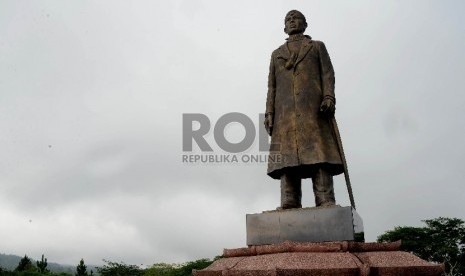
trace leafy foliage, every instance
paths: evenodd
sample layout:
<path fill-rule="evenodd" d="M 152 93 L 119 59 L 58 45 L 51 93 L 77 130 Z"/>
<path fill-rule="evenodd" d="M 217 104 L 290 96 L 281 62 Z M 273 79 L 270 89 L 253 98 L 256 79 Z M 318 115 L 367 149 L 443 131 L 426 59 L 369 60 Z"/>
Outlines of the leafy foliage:
<path fill-rule="evenodd" d="M 30 258 L 26 255 L 20 260 L 20 261 L 18 265 L 15 270 L 16 271 L 20 272 L 23 271 L 36 271 L 36 267 L 33 264 Z"/>
<path fill-rule="evenodd" d="M 188 276 L 192 275 L 192 270 L 195 269 L 199 270 L 208 267 L 213 261 L 209 259 L 199 259 L 199 260 L 188 262 L 181 264 L 177 264 L 179 265 L 174 264 L 158 263 L 151 266 L 150 268 L 146 269 L 143 275 L 146 276 Z"/>
<path fill-rule="evenodd" d="M 145 270 L 143 275 L 146 276 L 152 276 L 171 275 L 176 275 L 174 274 L 178 266 L 174 264 L 161 263 L 157 263 L 155 264 L 154 264 L 149 268 Z"/>
<path fill-rule="evenodd" d="M 392 230 L 387 231 L 378 237 L 378 242 L 402 240 L 402 249 L 413 253 L 421 258 L 431 262 L 445 263 L 446 271 L 450 275 L 454 275 L 465 276 L 465 222 L 457 218 L 448 218 L 440 217 L 435 219 L 424 220 L 426 227 L 396 227 Z"/>
<path fill-rule="evenodd" d="M 44 258 L 44 256 L 42 253 L 41 261 L 36 261 L 36 264 L 38 269 L 40 273 L 44 273 L 49 272 L 49 271 L 50 270 L 46 269 L 47 265 L 47 258 Z"/>
<path fill-rule="evenodd" d="M 142 272 L 141 268 L 135 265 L 128 265 L 122 262 L 118 263 L 105 260 L 104 261 L 106 264 L 102 267 L 97 268 L 97 270 L 100 274 L 102 276 L 142 276 L 143 270 Z"/>
<path fill-rule="evenodd" d="M 195 269 L 199 270 L 207 267 L 214 261 L 212 261 L 208 259 L 200 259 L 198 260 L 185 263 L 180 267 L 177 270 L 175 275 L 177 276 L 192 275 L 192 270 Z"/>
<path fill-rule="evenodd" d="M 76 274 L 74 275 L 79 276 L 86 276 L 88 275 L 87 271 L 87 267 L 84 263 L 84 261 L 85 260 L 81 259 L 79 264 L 76 268 Z"/>
<path fill-rule="evenodd" d="M 142 269 L 135 265 L 129 265 L 122 262 L 118 263 L 104 260 L 106 264 L 102 267 L 97 268 L 97 272 L 102 276 L 171 276 L 183 276 L 192 275 L 192 270 L 195 269 L 199 270 L 207 267 L 215 260 L 222 257 L 217 257 L 213 260 L 205 259 L 201 259 L 181 264 L 175 264 L 157 263 L 146 269 Z M 55 273 L 48 271 L 41 272 L 32 264 L 32 260 L 26 256 L 21 259 L 20 263 L 15 271 L 9 271 L 0 267 L 0 276 L 41 276 L 45 275 L 52 276 L 70 276 L 73 274 L 67 273 Z M 93 275 L 93 272 L 88 273 L 83 259 L 82 258 L 77 267 L 76 265 L 76 271 L 75 276 L 81 276 Z M 47 259 L 42 256 L 42 260 L 37 262 L 38 266 L 40 262 L 45 264 Z M 41 265 L 45 269 L 46 265 Z"/>
<path fill-rule="evenodd" d="M 192 275 L 192 269 L 200 270 L 205 268 L 215 261 L 223 256 L 216 256 L 213 260 L 207 259 L 201 259 L 180 264 L 174 264 L 158 263 L 153 265 L 149 268 L 143 269 L 135 265 L 129 265 L 122 262 L 118 263 L 104 260 L 105 266 L 97 268 L 98 275 L 105 276 L 156 276 L 160 275 L 171 276 L 177 276 Z M 93 271 L 87 272 L 87 266 L 82 258 L 79 263 L 75 268 L 75 272 L 52 272 L 47 269 L 49 265 L 43 254 L 41 261 L 33 261 L 33 260 L 26 255 L 23 258 L 17 257 L 16 262 L 20 262 L 13 271 L 14 266 L 8 270 L 0 265 L 0 276 L 73 276 L 83 276 L 94 275 Z M 35 262 L 37 267 L 32 264 Z"/>

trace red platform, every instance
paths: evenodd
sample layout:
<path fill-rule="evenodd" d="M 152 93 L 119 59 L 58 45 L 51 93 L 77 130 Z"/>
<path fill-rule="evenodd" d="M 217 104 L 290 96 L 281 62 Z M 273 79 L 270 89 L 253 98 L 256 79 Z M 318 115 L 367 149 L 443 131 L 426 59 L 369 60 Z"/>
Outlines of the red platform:
<path fill-rule="evenodd" d="M 216 261 L 206 269 L 193 271 L 193 275 L 200 276 L 233 275 L 261 276 L 268 275 L 272 276 L 285 275 L 340 275 L 347 276 L 351 275 L 364 276 L 378 275 L 387 276 L 441 275 L 445 272 L 443 265 L 429 263 L 408 252 L 400 251 L 400 241 L 393 243 L 368 243 L 346 242 L 309 243 L 286 242 L 274 245 L 251 246 L 244 248 L 224 250 L 223 258 Z"/>

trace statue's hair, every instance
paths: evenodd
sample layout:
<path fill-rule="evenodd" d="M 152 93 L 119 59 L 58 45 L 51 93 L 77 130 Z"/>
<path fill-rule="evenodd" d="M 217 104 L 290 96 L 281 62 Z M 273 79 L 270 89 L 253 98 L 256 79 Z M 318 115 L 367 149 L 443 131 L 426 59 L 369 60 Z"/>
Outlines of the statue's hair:
<path fill-rule="evenodd" d="M 305 28 L 306 28 L 308 24 L 307 23 L 305 16 L 300 11 L 296 10 L 292 10 L 288 12 L 285 17 L 284 22 L 286 22 L 286 18 L 293 13 L 296 13 L 303 18 L 305 26 Z M 287 31 L 285 27 L 284 31 L 287 33 Z"/>
<path fill-rule="evenodd" d="M 290 14 L 295 13 L 299 14 L 303 19 L 305 23 L 307 23 L 306 20 L 305 16 L 299 11 L 297 10 L 293 10 L 289 11 L 286 15 L 285 18 L 290 15 Z"/>

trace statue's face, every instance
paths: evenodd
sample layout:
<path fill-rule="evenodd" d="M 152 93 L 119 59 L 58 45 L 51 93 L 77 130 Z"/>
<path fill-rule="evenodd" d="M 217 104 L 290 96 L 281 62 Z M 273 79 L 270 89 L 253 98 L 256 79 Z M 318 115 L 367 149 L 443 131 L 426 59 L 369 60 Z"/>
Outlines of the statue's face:
<path fill-rule="evenodd" d="M 303 33 L 305 30 L 307 26 L 305 19 L 302 14 L 301 14 L 297 12 L 291 12 L 286 16 L 285 21 L 285 32 L 290 35 L 295 34 Z"/>

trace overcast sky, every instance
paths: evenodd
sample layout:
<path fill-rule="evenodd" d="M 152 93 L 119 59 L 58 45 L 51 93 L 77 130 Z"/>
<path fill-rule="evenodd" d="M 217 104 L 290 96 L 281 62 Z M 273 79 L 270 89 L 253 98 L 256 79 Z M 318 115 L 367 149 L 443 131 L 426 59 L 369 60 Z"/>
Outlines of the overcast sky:
<path fill-rule="evenodd" d="M 465 53 L 465 1 L 227 1 L 199 0 L 171 1 L 12 1 L 0 1 L 0 253 L 27 255 L 38 259 L 43 252 L 51 262 L 75 264 L 83 257 L 87 263 L 102 264 L 102 259 L 147 265 L 158 262 L 181 262 L 220 255 L 223 248 L 246 247 L 245 214 L 274 209 L 279 205 L 279 182 L 266 176 L 266 163 L 187 164 L 182 162 L 182 113 L 204 113 L 214 125 L 219 117 L 230 112 L 240 112 L 250 117 L 258 128 L 262 123 L 257 116 L 265 110 L 268 68 L 271 52 L 284 42 L 283 21 L 288 10 L 298 9 L 306 15 L 309 26 L 305 33 L 325 43 L 333 62 L 336 74 L 337 117 L 346 153 L 358 212 L 363 217 L 367 242 L 397 225 L 421 226 L 421 220 L 442 216 L 465 218 L 465 121 Z M 343 175 L 335 179 L 337 204 L 349 206 Z M 239 142 L 246 132 L 239 124 L 231 124 L 225 136 Z M 314 206 L 310 180 L 305 180 L 303 190 L 303 206 Z M 211 131 L 206 137 L 215 154 L 228 154 L 217 147 Z M 245 154 L 262 154 L 255 143 Z M 203 153 L 195 146 L 193 154 Z"/>

